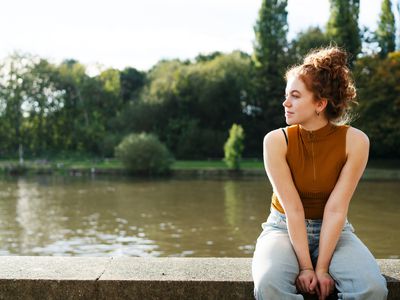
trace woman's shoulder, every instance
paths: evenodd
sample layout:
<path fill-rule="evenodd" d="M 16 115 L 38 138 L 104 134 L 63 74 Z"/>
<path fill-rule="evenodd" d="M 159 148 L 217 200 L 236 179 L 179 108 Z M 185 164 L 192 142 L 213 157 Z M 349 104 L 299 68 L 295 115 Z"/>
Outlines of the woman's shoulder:
<path fill-rule="evenodd" d="M 353 139 L 363 142 L 369 142 L 369 139 L 366 133 L 365 133 L 361 130 L 357 128 L 353 127 L 349 125 L 345 125 L 348 127 L 347 133 L 347 137 Z"/>
<path fill-rule="evenodd" d="M 276 129 L 273 130 L 267 133 L 264 137 L 264 142 L 263 140 L 264 147 L 279 149 L 283 150 L 281 151 L 286 151 L 287 145 L 286 138 L 288 133 L 287 129 L 293 126 L 288 126 L 290 127 L 284 127 Z"/>
<path fill-rule="evenodd" d="M 361 130 L 354 127 L 348 125 L 348 129 L 347 131 L 346 138 L 347 152 L 351 151 L 352 150 L 357 151 L 363 149 L 369 149 L 369 144 L 370 144 L 368 136 Z"/>

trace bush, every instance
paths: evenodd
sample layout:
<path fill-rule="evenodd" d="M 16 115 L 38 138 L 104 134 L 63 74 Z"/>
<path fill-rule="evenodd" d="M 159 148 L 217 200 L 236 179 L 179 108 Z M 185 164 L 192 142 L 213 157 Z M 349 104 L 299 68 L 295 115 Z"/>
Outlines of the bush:
<path fill-rule="evenodd" d="M 173 159 L 167 148 L 160 142 L 156 136 L 152 134 L 141 133 L 139 134 L 131 134 L 125 137 L 119 145 L 115 149 L 115 154 L 118 159 L 120 159 L 123 164 L 128 171 L 134 174 L 149 175 L 159 175 L 169 173 Z"/>
<path fill-rule="evenodd" d="M 225 158 L 224 160 L 230 169 L 239 170 L 240 166 L 240 162 L 242 154 L 244 147 L 243 140 L 244 142 L 244 133 L 243 128 L 239 125 L 233 124 L 231 128 L 229 133 L 229 137 L 224 146 Z"/>

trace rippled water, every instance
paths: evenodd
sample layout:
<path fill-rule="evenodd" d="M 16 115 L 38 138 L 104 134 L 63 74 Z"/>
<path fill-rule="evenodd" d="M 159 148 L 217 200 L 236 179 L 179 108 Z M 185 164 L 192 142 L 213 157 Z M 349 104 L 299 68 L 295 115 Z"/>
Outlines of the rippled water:
<path fill-rule="evenodd" d="M 254 250 L 255 241 L 261 229 L 260 224 L 266 219 L 270 203 L 271 189 L 266 178 L 262 178 L 230 180 L 146 180 L 62 177 L 36 177 L 32 178 L 4 179 L 0 182 L 0 255 L 63 255 L 86 256 L 183 256 L 250 257 Z M 400 210 L 400 182 L 362 181 L 359 186 L 350 206 L 349 218 L 359 236 L 378 258 L 400 258 L 400 236 L 397 231 L 400 226 L 399 216 Z"/>

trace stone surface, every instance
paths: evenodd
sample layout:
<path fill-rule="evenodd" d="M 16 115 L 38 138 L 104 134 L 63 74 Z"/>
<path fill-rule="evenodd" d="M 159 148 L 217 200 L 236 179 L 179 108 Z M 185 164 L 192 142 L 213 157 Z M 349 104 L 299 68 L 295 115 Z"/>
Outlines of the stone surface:
<path fill-rule="evenodd" d="M 150 299 L 253 299 L 253 284 L 251 276 L 251 258 L 143 258 L 121 257 L 38 257 L 4 256 L 0 258 L 0 299 Z M 388 282 L 389 292 L 389 300 L 400 299 L 400 260 L 386 259 L 377 261 Z M 305 299 L 316 299 L 307 296 Z"/>
<path fill-rule="evenodd" d="M 251 272 L 251 260 L 248 258 L 159 258 L 147 258 L 115 257 L 99 280 L 142 280 L 149 281 L 153 280 L 160 281 L 212 281 L 247 282 L 252 281 Z"/>
<path fill-rule="evenodd" d="M 113 260 L 109 257 L 62 257 L 26 256 L 0 256 L 0 280 L 44 280 L 48 279 L 55 280 L 97 280 L 105 270 L 107 265 Z"/>

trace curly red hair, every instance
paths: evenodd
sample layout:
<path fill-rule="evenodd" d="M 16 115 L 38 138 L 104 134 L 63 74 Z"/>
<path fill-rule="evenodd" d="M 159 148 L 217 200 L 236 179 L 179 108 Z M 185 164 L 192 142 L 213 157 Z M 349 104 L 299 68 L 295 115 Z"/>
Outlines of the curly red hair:
<path fill-rule="evenodd" d="M 302 64 L 292 67 L 287 71 L 285 76 L 286 80 L 292 76 L 297 76 L 303 81 L 307 88 L 314 94 L 315 100 L 319 100 L 325 98 L 328 102 L 325 110 L 325 114 L 328 119 L 333 122 L 345 122 L 349 120 L 349 113 L 352 104 L 356 104 L 356 91 L 350 70 L 347 65 L 347 53 L 339 47 L 331 47 L 316 49 L 305 56 Z"/>

